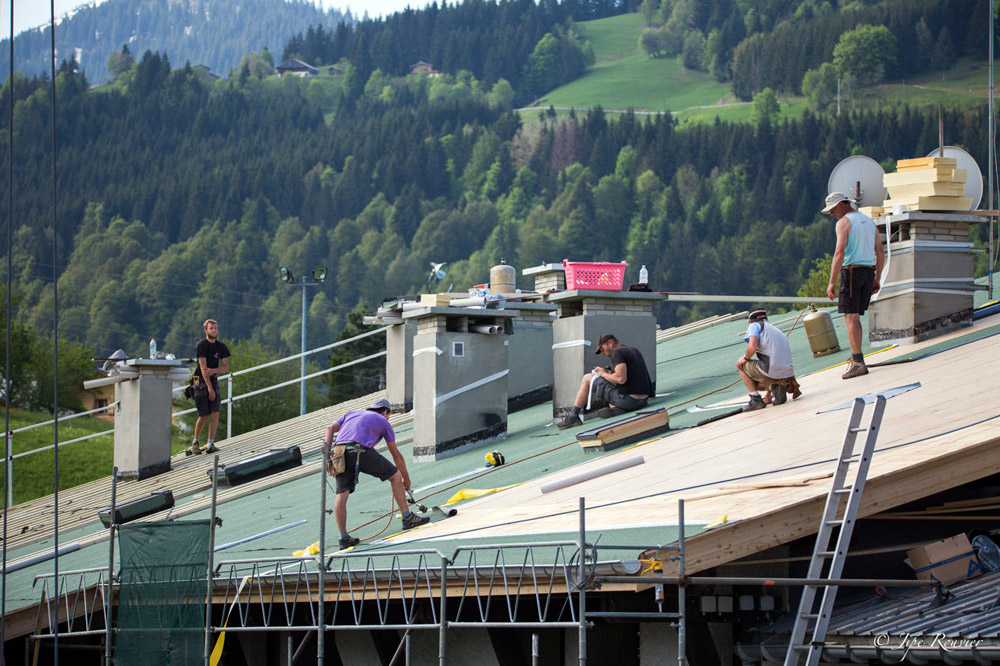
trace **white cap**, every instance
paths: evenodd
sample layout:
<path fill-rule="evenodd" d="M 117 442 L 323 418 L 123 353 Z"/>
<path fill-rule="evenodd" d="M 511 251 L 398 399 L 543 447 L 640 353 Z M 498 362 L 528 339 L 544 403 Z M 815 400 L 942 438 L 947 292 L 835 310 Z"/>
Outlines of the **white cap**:
<path fill-rule="evenodd" d="M 841 202 L 846 201 L 854 209 L 854 205 L 848 196 L 840 192 L 831 192 L 825 199 L 826 206 L 822 211 L 823 214 L 829 213 Z"/>

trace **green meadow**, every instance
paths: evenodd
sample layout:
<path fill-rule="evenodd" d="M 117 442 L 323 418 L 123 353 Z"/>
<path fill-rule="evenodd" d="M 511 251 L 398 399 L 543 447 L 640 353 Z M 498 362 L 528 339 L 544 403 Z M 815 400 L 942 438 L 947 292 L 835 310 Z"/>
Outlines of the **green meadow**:
<path fill-rule="evenodd" d="M 529 121 L 551 106 L 555 108 L 558 115 L 567 115 L 572 108 L 580 112 L 599 105 L 609 114 L 631 110 L 641 114 L 672 112 L 682 123 L 695 122 L 713 122 L 716 117 L 728 122 L 744 122 L 750 119 L 753 104 L 735 99 L 727 83 L 718 83 L 708 73 L 683 69 L 679 57 L 651 58 L 638 49 L 639 36 L 646 27 L 638 12 L 576 24 L 577 31 L 593 45 L 597 61 L 584 76 L 543 96 L 520 113 Z M 988 97 L 988 72 L 986 64 L 963 59 L 947 72 L 914 80 L 898 81 L 859 90 L 851 100 L 843 100 L 841 110 L 846 111 L 908 105 L 919 106 L 973 107 L 986 104 Z M 782 117 L 799 117 L 809 107 L 804 97 L 779 94 Z M 835 106 L 826 112 L 835 113 Z"/>

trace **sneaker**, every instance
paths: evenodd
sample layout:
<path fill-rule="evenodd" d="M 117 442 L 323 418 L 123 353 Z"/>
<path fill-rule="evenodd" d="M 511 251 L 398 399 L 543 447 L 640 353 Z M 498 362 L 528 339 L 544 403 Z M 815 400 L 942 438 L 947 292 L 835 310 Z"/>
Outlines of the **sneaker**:
<path fill-rule="evenodd" d="M 864 362 L 857 362 L 852 359 L 849 364 L 846 372 L 841 376 L 844 380 L 868 374 L 869 370 Z"/>
<path fill-rule="evenodd" d="M 557 423 L 557 427 L 561 430 L 577 426 L 581 426 L 583 422 L 578 414 L 569 414 L 562 420 Z"/>
<path fill-rule="evenodd" d="M 219 452 L 219 448 L 214 445 L 213 443 L 202 449 L 201 452 L 208 454 Z"/>
<path fill-rule="evenodd" d="M 608 406 L 610 407 L 605 407 L 598 410 L 597 414 L 600 418 L 604 419 L 616 417 L 624 414 L 627 412 L 625 410 L 614 406 Z"/>
<path fill-rule="evenodd" d="M 785 386 L 778 384 L 774 384 L 770 386 L 771 400 L 771 404 L 776 405 L 780 405 L 785 403 L 787 399 L 787 392 Z"/>
<path fill-rule="evenodd" d="M 203 449 L 201 449 L 197 444 L 193 444 L 185 450 L 185 456 L 198 455 L 203 453 Z"/>
<path fill-rule="evenodd" d="M 360 539 L 352 536 L 348 536 L 346 537 L 341 537 L 339 540 L 339 548 L 342 550 L 355 546 L 360 543 Z"/>
<path fill-rule="evenodd" d="M 755 395 L 750 397 L 748 404 L 743 407 L 742 412 L 749 412 L 759 410 L 765 408 L 766 404 L 764 403 L 763 398 L 759 395 Z"/>
<path fill-rule="evenodd" d="M 425 516 L 421 516 L 415 513 L 411 512 L 409 516 L 405 518 L 402 518 L 403 529 L 408 530 L 414 527 L 426 524 L 430 522 L 430 518 Z"/>

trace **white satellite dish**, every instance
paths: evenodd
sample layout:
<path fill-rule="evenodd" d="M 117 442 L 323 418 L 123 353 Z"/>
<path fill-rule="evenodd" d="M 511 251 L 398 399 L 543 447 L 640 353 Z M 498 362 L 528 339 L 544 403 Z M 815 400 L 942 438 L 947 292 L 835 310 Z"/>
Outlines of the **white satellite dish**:
<path fill-rule="evenodd" d="M 970 210 L 976 210 L 981 202 L 983 193 L 983 182 L 982 173 L 976 161 L 969 153 L 962 149 L 954 146 L 944 146 L 943 149 L 937 148 L 930 152 L 927 157 L 943 157 L 956 159 L 956 169 L 964 169 L 968 172 L 965 184 L 965 196 L 972 199 Z"/>
<path fill-rule="evenodd" d="M 859 206 L 883 206 L 887 193 L 884 184 L 884 171 L 877 161 L 869 157 L 861 155 L 855 155 L 842 160 L 832 171 L 828 180 L 828 193 L 839 192 L 846 194 Z"/>

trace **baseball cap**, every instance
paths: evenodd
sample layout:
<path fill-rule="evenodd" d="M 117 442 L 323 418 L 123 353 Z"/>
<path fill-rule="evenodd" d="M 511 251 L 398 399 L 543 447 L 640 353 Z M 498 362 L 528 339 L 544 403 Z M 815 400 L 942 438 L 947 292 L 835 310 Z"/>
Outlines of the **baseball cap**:
<path fill-rule="evenodd" d="M 601 354 L 601 346 L 608 342 L 613 340 L 617 341 L 617 338 L 611 334 L 608 333 L 601 335 L 599 339 L 596 344 L 596 348 L 594 353 L 598 355 Z"/>
<path fill-rule="evenodd" d="M 823 208 L 822 213 L 830 213 L 834 207 L 836 207 L 840 202 L 845 201 L 854 208 L 853 203 L 848 196 L 840 192 L 831 192 L 825 199 L 826 206 Z"/>
<path fill-rule="evenodd" d="M 379 398 L 374 402 L 372 406 L 366 409 L 373 411 L 379 411 L 385 409 L 391 411 L 391 404 L 387 399 L 383 398 Z"/>
<path fill-rule="evenodd" d="M 766 318 L 766 309 L 757 309 L 749 312 L 748 320 L 751 322 Z"/>

